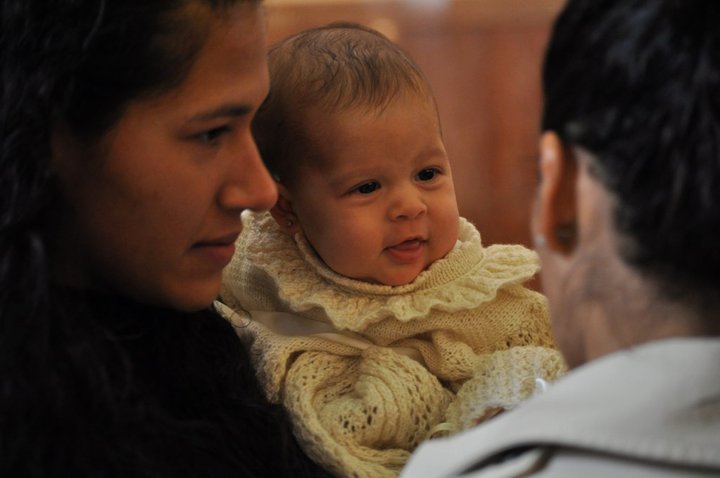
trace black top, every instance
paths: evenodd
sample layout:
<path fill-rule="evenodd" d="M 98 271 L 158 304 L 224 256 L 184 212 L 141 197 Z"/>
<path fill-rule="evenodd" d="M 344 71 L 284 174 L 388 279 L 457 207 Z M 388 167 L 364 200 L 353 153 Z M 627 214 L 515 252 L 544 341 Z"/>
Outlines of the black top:
<path fill-rule="evenodd" d="M 302 453 L 290 431 L 289 422 L 281 408 L 268 403 L 260 389 L 246 351 L 242 347 L 230 324 L 211 309 L 189 314 L 141 305 L 108 294 L 90 294 L 63 289 L 56 292 L 55 303 L 60 311 L 73 311 L 57 314 L 58 327 L 49 336 L 53 360 L 48 362 L 40 375 L 18 388 L 25 397 L 3 413 L 1 444 L 0 471 L 1 476 L 126 477 L 312 477 L 328 476 Z M 19 422 L 16 440 L 7 436 L 13 421 Z"/>

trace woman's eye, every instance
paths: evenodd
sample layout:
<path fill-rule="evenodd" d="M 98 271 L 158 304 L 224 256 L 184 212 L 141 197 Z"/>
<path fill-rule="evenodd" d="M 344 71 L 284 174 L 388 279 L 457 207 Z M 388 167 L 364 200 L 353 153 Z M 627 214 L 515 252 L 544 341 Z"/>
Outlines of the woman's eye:
<path fill-rule="evenodd" d="M 352 191 L 361 194 L 370 194 L 380 188 L 380 184 L 377 182 L 369 182 L 361 185 L 357 187 Z"/>
<path fill-rule="evenodd" d="M 429 181 L 433 180 L 439 173 L 438 169 L 434 168 L 428 168 L 419 172 L 416 177 L 420 181 L 426 182 Z"/>
<path fill-rule="evenodd" d="M 203 132 L 198 135 L 198 138 L 205 143 L 209 143 L 210 144 L 216 142 L 219 138 L 231 129 L 227 126 L 221 126 L 223 127 L 214 128 L 207 131 Z"/>

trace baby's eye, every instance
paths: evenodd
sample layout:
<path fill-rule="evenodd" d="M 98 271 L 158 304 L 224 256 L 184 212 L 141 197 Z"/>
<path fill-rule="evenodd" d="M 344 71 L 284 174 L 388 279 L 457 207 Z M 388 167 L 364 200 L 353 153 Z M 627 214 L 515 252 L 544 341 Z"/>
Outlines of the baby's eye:
<path fill-rule="evenodd" d="M 379 189 L 380 185 L 377 181 L 373 181 L 362 184 L 358 187 L 354 188 L 352 192 L 356 192 L 360 194 L 370 194 Z"/>
<path fill-rule="evenodd" d="M 439 174 L 439 170 L 436 168 L 428 168 L 419 172 L 416 177 L 419 181 L 427 182 L 432 180 Z"/>

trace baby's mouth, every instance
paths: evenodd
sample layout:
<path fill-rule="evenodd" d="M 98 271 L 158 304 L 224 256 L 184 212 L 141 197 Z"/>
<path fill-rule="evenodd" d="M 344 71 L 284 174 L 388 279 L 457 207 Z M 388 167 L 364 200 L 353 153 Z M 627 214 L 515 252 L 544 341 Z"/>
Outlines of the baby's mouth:
<path fill-rule="evenodd" d="M 421 246 L 425 242 L 421 239 L 418 238 L 406 240 L 400 243 L 390 247 L 389 249 L 397 250 L 401 251 L 414 250 Z"/>
<path fill-rule="evenodd" d="M 419 258 L 422 254 L 427 241 L 420 238 L 413 238 L 388 247 L 386 250 L 393 258 L 401 262 L 413 262 Z"/>

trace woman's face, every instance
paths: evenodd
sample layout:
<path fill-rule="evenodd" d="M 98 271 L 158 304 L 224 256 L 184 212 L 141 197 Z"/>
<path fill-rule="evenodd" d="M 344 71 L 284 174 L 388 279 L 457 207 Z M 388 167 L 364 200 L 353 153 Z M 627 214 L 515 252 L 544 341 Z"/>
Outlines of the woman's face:
<path fill-rule="evenodd" d="M 115 290 L 145 303 L 166 306 L 181 310 L 195 310 L 209 305 L 218 294 L 222 270 L 232 257 L 235 239 L 241 231 L 240 212 L 245 209 L 267 209 L 275 203 L 276 189 L 259 156 L 250 132 L 250 120 L 268 92 L 264 21 L 261 8 L 244 2 L 212 22 L 207 39 L 188 75 L 180 86 L 159 96 L 130 103 L 121 119 L 97 145 L 87 149 L 56 133 L 53 148 L 53 159 L 68 205 L 59 239 L 61 257 L 58 272 L 62 281 L 77 286 Z"/>

